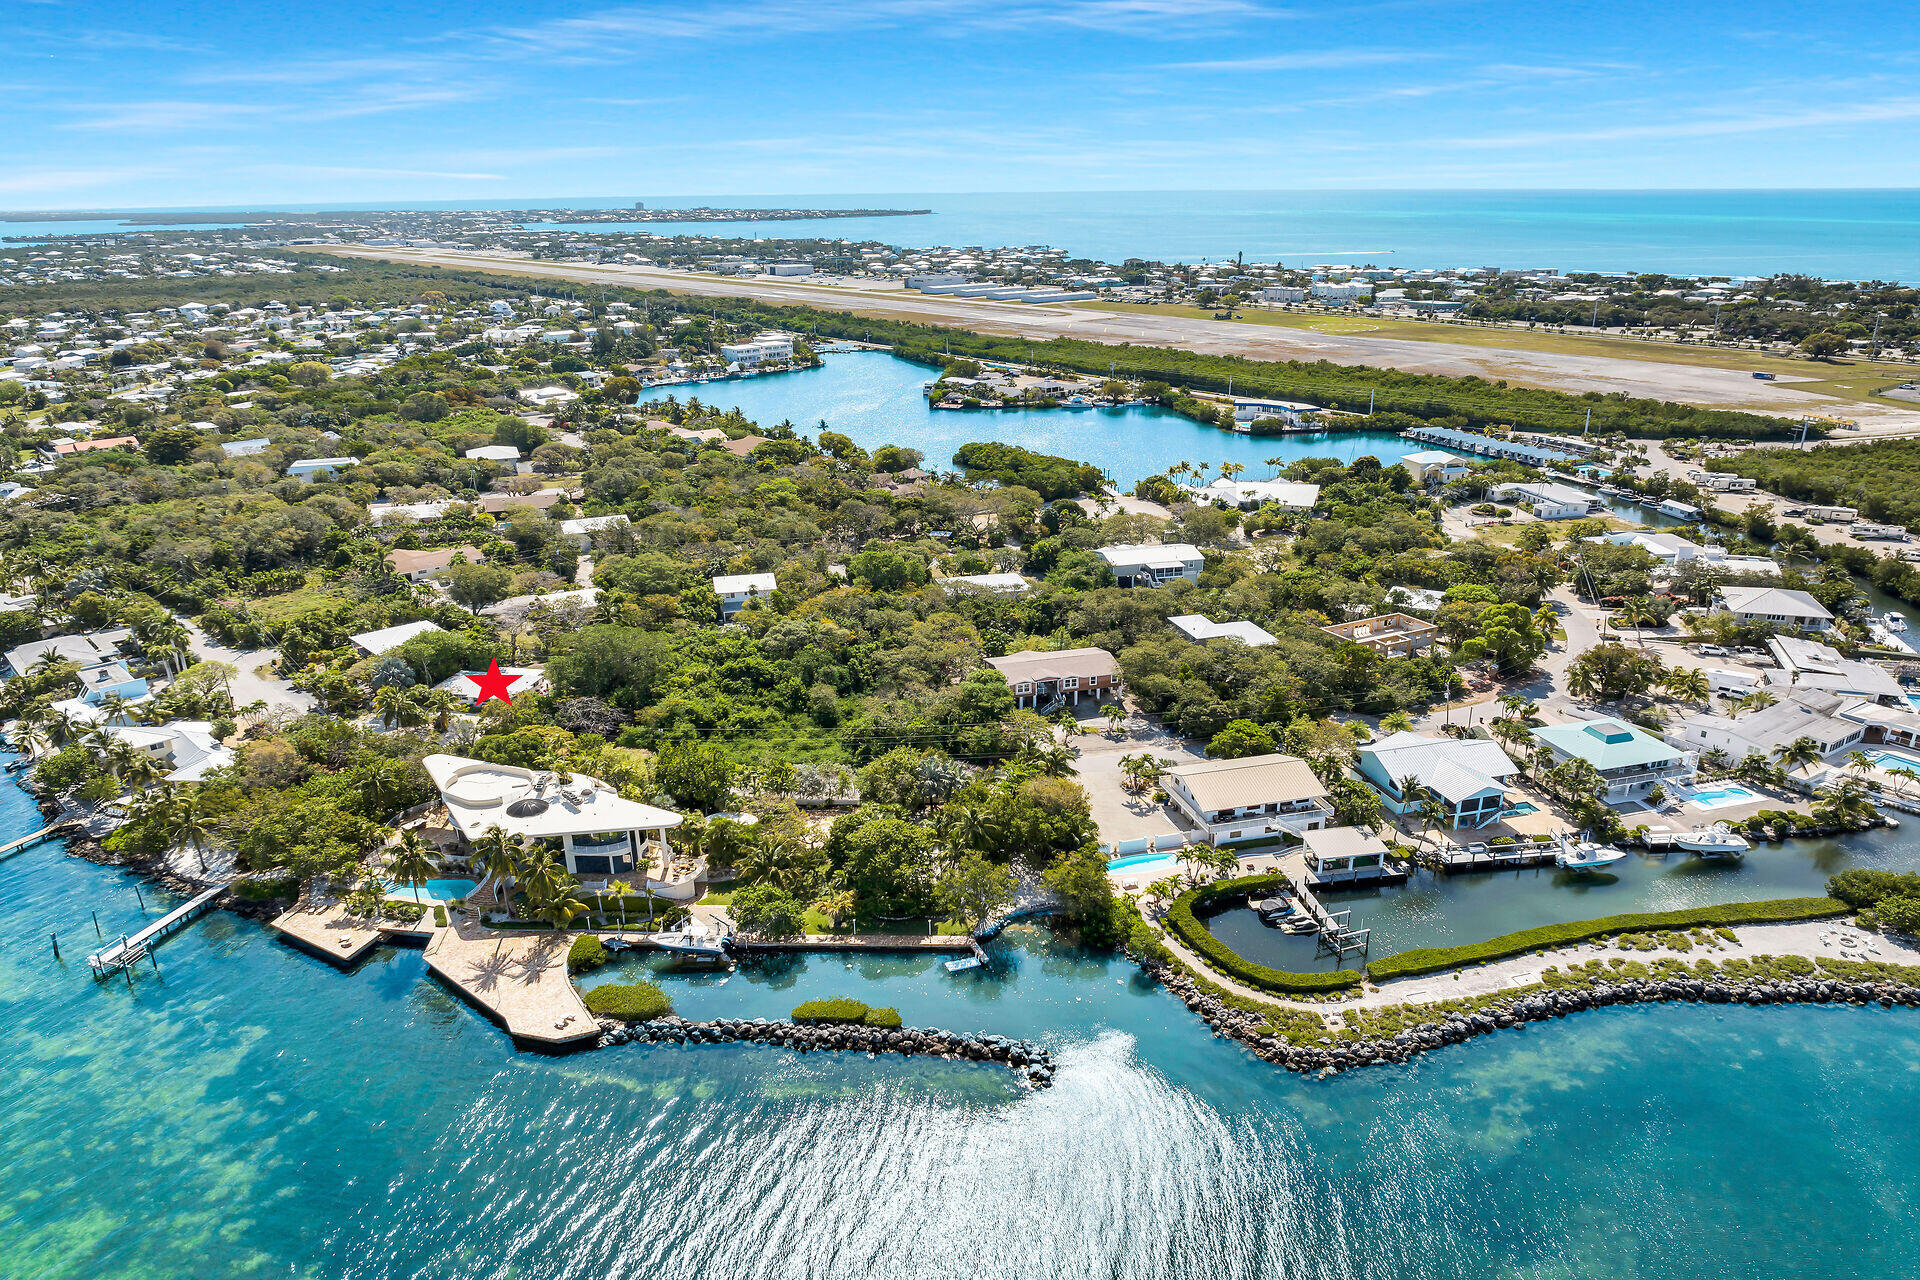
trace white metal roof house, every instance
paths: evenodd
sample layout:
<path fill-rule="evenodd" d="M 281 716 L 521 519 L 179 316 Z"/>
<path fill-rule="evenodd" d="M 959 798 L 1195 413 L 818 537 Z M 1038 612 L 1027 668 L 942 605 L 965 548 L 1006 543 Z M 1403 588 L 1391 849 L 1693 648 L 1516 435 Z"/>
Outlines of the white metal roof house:
<path fill-rule="evenodd" d="M 420 620 L 364 633 L 356 634 L 349 637 L 350 642 L 371 656 L 377 656 L 399 647 L 419 635 L 444 630 L 439 625 L 429 620 Z"/>
<path fill-rule="evenodd" d="M 1180 577 L 1197 583 L 1205 558 L 1196 546 L 1181 544 L 1116 544 L 1096 549 L 1096 553 L 1113 571 L 1118 585 L 1124 587 L 1140 587 L 1161 586 Z"/>
<path fill-rule="evenodd" d="M 511 466 L 520 460 L 520 449 L 510 445 L 486 445 L 466 450 L 463 455 L 468 459 L 497 462 Z"/>
<path fill-rule="evenodd" d="M 730 620 L 742 610 L 750 600 L 772 594 L 777 588 L 776 576 L 771 573 L 751 573 L 745 574 L 716 576 L 710 582 L 720 602 L 720 610 L 723 620 Z"/>
<path fill-rule="evenodd" d="M 665 832 L 681 824 L 681 814 L 623 798 L 607 783 L 587 775 L 532 770 L 446 754 L 432 754 L 421 761 L 446 807 L 449 823 L 465 843 L 475 843 L 494 828 L 555 852 L 575 876 L 603 878 L 645 872 L 649 891 L 680 897 L 691 896 L 697 875 L 674 876 Z"/>
<path fill-rule="evenodd" d="M 1203 486 L 1182 486 L 1187 499 L 1196 503 L 1217 502 L 1245 509 L 1253 509 L 1271 503 L 1288 509 L 1309 510 L 1317 503 L 1320 486 L 1308 483 L 1279 480 L 1240 480 L 1221 477 Z"/>
<path fill-rule="evenodd" d="M 1901 707 L 1908 706 L 1905 691 L 1891 672 L 1876 662 L 1844 658 L 1837 650 L 1820 642 L 1793 636 L 1773 636 L 1768 639 L 1767 647 L 1779 665 L 1779 670 L 1765 672 L 1770 688 L 1818 689 L 1826 692 L 1853 696 Z"/>
<path fill-rule="evenodd" d="M 57 660 L 70 661 L 84 669 L 117 660 L 133 651 L 130 630 L 125 627 L 79 635 L 64 635 L 27 642 L 6 651 L 5 658 L 8 669 L 17 674 L 25 674 L 44 657 L 50 654 Z"/>
<path fill-rule="evenodd" d="M 571 539 L 582 552 L 588 549 L 595 534 L 610 529 L 628 525 L 630 521 L 625 514 L 608 515 L 570 519 L 561 523 L 561 534 Z"/>
<path fill-rule="evenodd" d="M 1584 491 L 1567 485 L 1548 482 L 1504 484 L 1493 490 L 1496 497 L 1524 507 L 1540 520 L 1557 520 L 1584 517 L 1592 509 L 1593 497 Z"/>
<path fill-rule="evenodd" d="M 1741 624 L 1764 623 L 1815 632 L 1826 631 L 1833 626 L 1833 615 L 1810 595 L 1802 591 L 1766 586 L 1725 586 L 1718 590 L 1713 612 L 1729 613 Z"/>
<path fill-rule="evenodd" d="M 1216 845 L 1271 840 L 1330 825 L 1333 815 L 1326 789 L 1305 761 L 1289 755 L 1270 754 L 1236 759 L 1202 761 L 1173 768 L 1162 775 L 1168 794 L 1180 812 L 1205 832 L 1207 842 Z"/>
<path fill-rule="evenodd" d="M 1201 614 L 1170 616 L 1167 622 L 1188 639 L 1197 643 L 1212 639 L 1229 639 L 1238 641 L 1251 647 L 1263 647 L 1277 643 L 1275 636 L 1250 621 L 1236 621 L 1216 624 Z"/>
<path fill-rule="evenodd" d="M 1362 748 L 1357 761 L 1361 778 L 1380 794 L 1386 807 L 1395 814 L 1415 813 L 1428 795 L 1440 802 L 1447 811 L 1442 826 L 1478 828 L 1498 819 L 1505 810 L 1507 785 L 1520 769 L 1495 741 L 1480 739 L 1455 740 L 1402 731 Z M 1411 778 L 1417 784 L 1411 788 L 1402 785 Z"/>
<path fill-rule="evenodd" d="M 285 474 L 309 484 L 316 479 L 332 478 L 337 471 L 360 465 L 360 460 L 351 456 L 300 460 L 289 465 Z"/>
<path fill-rule="evenodd" d="M 230 458 L 247 457 L 259 455 L 271 447 L 271 440 L 267 438 L 255 438 L 246 440 L 221 443 L 220 447 L 225 455 Z"/>
<path fill-rule="evenodd" d="M 1867 725 L 1841 716 L 1855 699 L 1811 689 L 1787 691 L 1776 704 L 1735 717 L 1706 713 L 1686 717 L 1673 727 L 1669 736 L 1683 747 L 1702 753 L 1718 749 L 1737 761 L 1754 752 L 1773 759 L 1779 750 L 1805 736 L 1815 742 L 1823 758 L 1858 744 L 1866 737 Z"/>

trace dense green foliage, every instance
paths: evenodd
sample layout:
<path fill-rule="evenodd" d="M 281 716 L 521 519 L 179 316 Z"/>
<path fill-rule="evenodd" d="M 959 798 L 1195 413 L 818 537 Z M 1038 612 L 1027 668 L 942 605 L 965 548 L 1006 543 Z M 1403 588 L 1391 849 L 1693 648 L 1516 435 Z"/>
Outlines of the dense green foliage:
<path fill-rule="evenodd" d="M 972 442 L 961 445 L 952 460 L 975 478 L 989 478 L 1008 486 L 1024 486 L 1047 500 L 1080 496 L 1099 491 L 1103 477 L 1098 468 L 1065 458 L 1037 453 L 1014 445 L 992 442 Z"/>
<path fill-rule="evenodd" d="M 1350 990 L 1361 983 L 1360 973 L 1343 969 L 1320 973 L 1296 973 L 1273 969 L 1246 959 L 1215 937 L 1207 927 L 1200 913 L 1215 904 L 1289 886 L 1285 877 L 1277 874 L 1236 878 L 1187 890 L 1175 899 L 1168 910 L 1167 924 L 1180 940 L 1226 974 L 1243 983 L 1281 995 L 1320 994 Z"/>
<path fill-rule="evenodd" d="M 612 957 L 595 934 L 587 933 L 575 938 L 569 948 L 567 960 L 568 971 L 575 974 L 587 972 L 605 965 Z"/>
<path fill-rule="evenodd" d="M 1368 976 L 1380 982 L 1438 972 L 1625 933 L 1808 920 L 1847 914 L 1848 904 L 1832 898 L 1795 898 L 1755 902 L 1722 904 L 1664 912 L 1622 914 L 1589 920 L 1546 925 L 1503 935 L 1481 942 L 1451 947 L 1418 948 L 1367 963 Z"/>
<path fill-rule="evenodd" d="M 792 1021 L 805 1024 L 862 1024 L 870 1026 L 894 1028 L 902 1025 L 902 1019 L 897 1010 L 890 1007 L 872 1007 L 852 998 L 823 998 L 805 1001 L 792 1011 Z"/>
<path fill-rule="evenodd" d="M 626 984 L 606 984 L 585 992 L 583 999 L 589 1011 L 596 1015 L 630 1021 L 642 1021 L 664 1016 L 672 1011 L 670 999 L 656 984 L 644 980 Z"/>
<path fill-rule="evenodd" d="M 1753 477 L 1762 489 L 1815 505 L 1856 507 L 1865 519 L 1920 529 L 1920 440 L 1896 439 L 1823 446 L 1804 451 L 1789 449 L 1752 449 L 1707 463 L 1710 470 Z"/>

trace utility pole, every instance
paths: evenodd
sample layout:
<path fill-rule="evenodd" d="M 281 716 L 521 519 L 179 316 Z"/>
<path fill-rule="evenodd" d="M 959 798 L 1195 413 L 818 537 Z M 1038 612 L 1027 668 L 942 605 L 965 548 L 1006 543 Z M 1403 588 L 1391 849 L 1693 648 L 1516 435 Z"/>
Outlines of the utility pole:
<path fill-rule="evenodd" d="M 1369 397 L 1369 408 L 1367 412 L 1368 417 L 1373 416 L 1377 391 L 1378 390 L 1370 388 Z"/>
<path fill-rule="evenodd" d="M 1870 359 L 1877 359 L 1878 353 L 1878 334 L 1880 330 L 1882 317 L 1880 313 L 1876 313 L 1874 324 L 1871 337 Z"/>

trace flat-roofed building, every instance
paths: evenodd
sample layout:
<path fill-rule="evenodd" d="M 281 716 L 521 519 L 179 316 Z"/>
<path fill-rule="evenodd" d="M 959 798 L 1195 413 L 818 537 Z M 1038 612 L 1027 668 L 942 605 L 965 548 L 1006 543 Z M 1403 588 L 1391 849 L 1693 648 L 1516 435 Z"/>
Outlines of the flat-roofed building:
<path fill-rule="evenodd" d="M 1116 544 L 1096 549 L 1096 553 L 1113 571 L 1118 585 L 1124 587 L 1144 587 L 1159 586 L 1182 578 L 1196 583 L 1204 566 L 1204 557 L 1196 546 L 1183 544 Z"/>
<path fill-rule="evenodd" d="M 712 588 L 719 599 L 720 612 L 723 620 L 732 620 L 750 601 L 771 595 L 777 588 L 776 576 L 770 572 L 715 576 L 711 581 Z"/>
<path fill-rule="evenodd" d="M 1343 641 L 1362 645 L 1383 656 L 1400 657 L 1413 655 L 1431 647 L 1438 635 L 1438 627 L 1408 614 L 1395 612 L 1331 625 L 1321 629 L 1327 634 Z"/>

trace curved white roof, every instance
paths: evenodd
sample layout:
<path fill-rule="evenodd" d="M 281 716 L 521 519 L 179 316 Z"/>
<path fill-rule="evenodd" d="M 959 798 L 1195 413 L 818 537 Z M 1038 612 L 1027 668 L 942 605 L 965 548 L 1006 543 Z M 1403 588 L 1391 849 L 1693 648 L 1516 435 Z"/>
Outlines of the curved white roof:
<path fill-rule="evenodd" d="M 538 839 L 616 831 L 663 829 L 680 825 L 681 814 L 625 799 L 603 781 L 585 774 L 538 771 L 445 754 L 432 754 L 422 762 L 462 836 L 472 841 L 497 826 L 510 835 Z M 509 811 L 518 802 L 529 798 L 546 802 L 539 812 L 518 814 Z"/>

